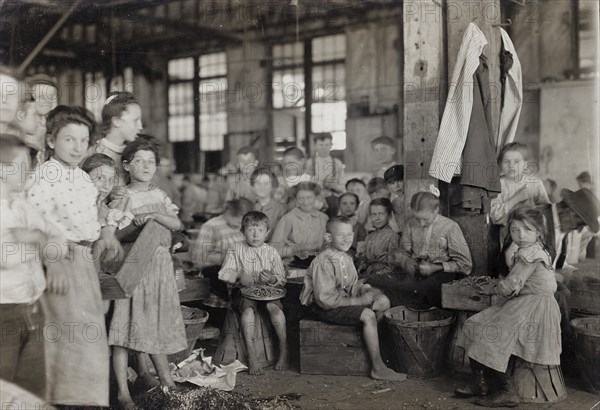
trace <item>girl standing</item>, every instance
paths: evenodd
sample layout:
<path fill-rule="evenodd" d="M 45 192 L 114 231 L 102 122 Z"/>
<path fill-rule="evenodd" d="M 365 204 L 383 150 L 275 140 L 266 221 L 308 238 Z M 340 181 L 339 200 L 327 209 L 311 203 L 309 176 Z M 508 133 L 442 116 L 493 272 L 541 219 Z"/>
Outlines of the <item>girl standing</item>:
<path fill-rule="evenodd" d="M 546 365 L 559 365 L 561 349 L 560 311 L 554 295 L 557 285 L 550 258 L 542 239 L 545 231 L 543 217 L 538 210 L 528 207 L 522 207 L 514 210 L 509 216 L 508 222 L 511 238 L 518 247 L 511 264 L 509 275 L 497 285 L 496 292 L 507 300 L 501 304 L 493 306 L 473 316 L 466 321 L 463 329 L 462 338 L 457 344 L 464 347 L 472 366 L 474 378 L 473 385 L 457 390 L 456 394 L 461 396 L 486 395 L 488 391 L 488 381 L 490 376 L 500 376 L 501 384 L 498 392 L 485 399 L 481 399 L 477 403 L 488 407 L 515 406 L 519 404 L 519 398 L 507 372 L 510 356 L 517 356 L 528 362 Z"/>
<path fill-rule="evenodd" d="M 107 155 L 117 163 L 117 173 L 114 186 L 119 187 L 125 186 L 126 174 L 121 161 L 121 155 L 127 144 L 136 140 L 137 136 L 142 130 L 142 113 L 138 102 L 134 96 L 128 92 L 117 92 L 110 95 L 107 99 L 102 110 L 102 117 L 101 134 L 104 136 L 94 144 L 89 150 L 88 155 L 99 153 Z"/>
<path fill-rule="evenodd" d="M 130 299 L 116 300 L 110 328 L 109 340 L 113 348 L 113 364 L 118 385 L 118 401 L 124 407 L 134 407 L 127 385 L 128 350 L 149 353 L 158 373 L 161 384 L 165 386 L 174 386 L 167 360 L 167 354 L 177 353 L 187 347 L 187 343 L 170 251 L 170 235 L 163 235 L 166 239 L 155 249 L 148 269 L 135 289 Z M 178 230 L 183 227 L 177 216 L 178 209 L 161 189 L 152 188 L 151 182 L 157 170 L 158 160 L 157 149 L 146 140 L 137 140 L 126 147 L 122 154 L 123 166 L 129 176 L 130 182 L 125 189 L 125 195 L 122 201 L 129 201 L 130 209 L 134 216 L 133 224 L 140 227 L 152 222 L 156 224 L 157 234 L 161 226 L 170 230 Z M 111 207 L 120 205 L 111 203 Z"/>
<path fill-rule="evenodd" d="M 36 170 L 33 183 L 28 193 L 28 200 L 46 219 L 57 227 L 67 239 L 70 251 L 68 256 L 47 266 L 48 270 L 61 270 L 69 276 L 70 290 L 66 295 L 46 293 L 45 297 L 47 330 L 46 335 L 47 373 L 49 403 L 65 405 L 109 406 L 109 355 L 99 281 L 91 250 L 93 242 L 99 238 L 100 230 L 96 200 L 99 193 L 90 178 L 78 165 L 86 152 L 94 122 L 84 108 L 61 105 L 52 110 L 47 116 L 47 149 L 51 150 L 51 157 Z"/>

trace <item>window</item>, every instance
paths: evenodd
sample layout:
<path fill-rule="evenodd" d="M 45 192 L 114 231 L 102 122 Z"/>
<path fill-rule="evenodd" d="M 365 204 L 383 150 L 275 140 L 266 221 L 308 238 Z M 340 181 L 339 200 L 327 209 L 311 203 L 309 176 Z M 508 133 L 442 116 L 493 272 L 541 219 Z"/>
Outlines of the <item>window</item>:
<path fill-rule="evenodd" d="M 598 19 L 599 14 L 598 3 L 594 1 L 585 1 L 579 0 L 578 5 L 578 44 L 579 74 L 581 78 L 598 77 L 598 38 L 599 34 Z"/>
<path fill-rule="evenodd" d="M 199 62 L 199 75 L 200 115 L 199 119 L 200 129 L 200 147 L 201 151 L 222 151 L 224 148 L 224 136 L 227 132 L 227 115 L 226 106 L 227 76 L 226 56 L 225 52 L 220 52 L 201 56 Z"/>
<path fill-rule="evenodd" d="M 168 108 L 168 134 L 170 142 L 195 141 L 194 108 L 194 57 L 178 59 L 169 61 L 168 66 L 169 85 L 168 94 L 168 99 L 169 103 Z"/>
<path fill-rule="evenodd" d="M 175 59 L 168 61 L 168 74 L 169 78 L 168 101 L 169 116 L 168 123 L 168 138 L 171 143 L 196 143 L 198 147 L 194 158 L 201 159 L 201 168 L 206 168 L 205 153 L 217 153 L 220 159 L 220 153 L 224 148 L 224 137 L 227 132 L 227 123 L 226 98 L 228 85 L 227 80 L 227 61 L 225 52 L 217 52 L 199 56 Z M 219 164 L 213 164 L 215 155 L 211 155 L 212 160 L 209 168 L 213 168 Z M 190 147 L 180 147 L 184 151 L 189 151 Z"/>
<path fill-rule="evenodd" d="M 346 134 L 345 130 L 346 114 L 345 89 L 345 70 L 346 40 L 345 35 L 334 35 L 330 36 L 320 37 L 312 39 L 312 91 L 313 101 L 311 109 L 312 121 L 312 132 L 331 132 L 333 136 L 333 150 L 344 150 L 346 146 Z"/>
<path fill-rule="evenodd" d="M 303 42 L 276 44 L 272 46 L 272 85 L 273 131 L 275 147 L 275 158 L 279 159 L 283 150 L 290 146 L 298 146 L 305 149 L 309 148 L 308 140 L 310 132 L 333 132 L 333 150 L 343 150 L 346 146 L 345 124 L 346 120 L 345 77 L 346 39 L 344 34 L 317 37 Z M 310 108 L 306 106 L 306 94 L 311 96 Z M 310 115 L 310 122 L 305 118 Z M 305 128 L 310 123 L 310 130 Z"/>

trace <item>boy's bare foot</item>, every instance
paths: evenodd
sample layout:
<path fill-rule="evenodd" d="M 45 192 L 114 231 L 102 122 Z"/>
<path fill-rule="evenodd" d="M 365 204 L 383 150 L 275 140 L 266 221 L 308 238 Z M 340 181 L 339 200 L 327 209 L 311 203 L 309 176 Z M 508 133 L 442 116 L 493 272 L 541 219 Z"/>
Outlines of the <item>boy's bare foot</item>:
<path fill-rule="evenodd" d="M 289 366 L 288 353 L 287 349 L 283 349 L 280 353 L 279 358 L 275 365 L 274 366 L 274 370 L 287 370 Z"/>
<path fill-rule="evenodd" d="M 371 369 L 371 378 L 379 380 L 398 381 L 403 381 L 407 379 L 407 375 L 404 373 L 398 373 L 387 367 L 379 369 Z"/>
<path fill-rule="evenodd" d="M 127 398 L 129 399 L 118 399 L 118 407 L 123 410 L 139 410 L 139 407 L 135 404 L 131 398 Z"/>
<path fill-rule="evenodd" d="M 150 390 L 156 387 L 160 386 L 160 382 L 154 377 L 150 374 L 145 374 L 140 376 L 139 376 L 135 383 L 136 385 L 140 386 L 140 388 L 146 391 Z"/>

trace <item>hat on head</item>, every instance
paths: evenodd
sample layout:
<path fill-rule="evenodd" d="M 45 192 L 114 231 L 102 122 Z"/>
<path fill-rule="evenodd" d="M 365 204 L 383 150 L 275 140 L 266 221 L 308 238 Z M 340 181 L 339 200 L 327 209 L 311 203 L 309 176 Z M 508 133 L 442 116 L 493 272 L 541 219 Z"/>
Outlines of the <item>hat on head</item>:
<path fill-rule="evenodd" d="M 388 183 L 404 180 L 404 169 L 403 165 L 394 165 L 386 170 L 384 174 L 384 180 Z"/>
<path fill-rule="evenodd" d="M 583 221 L 594 233 L 598 232 L 600 229 L 598 218 L 600 214 L 600 205 L 598 200 L 590 190 L 585 188 L 583 188 L 574 192 L 565 188 L 563 191 L 563 200 Z"/>

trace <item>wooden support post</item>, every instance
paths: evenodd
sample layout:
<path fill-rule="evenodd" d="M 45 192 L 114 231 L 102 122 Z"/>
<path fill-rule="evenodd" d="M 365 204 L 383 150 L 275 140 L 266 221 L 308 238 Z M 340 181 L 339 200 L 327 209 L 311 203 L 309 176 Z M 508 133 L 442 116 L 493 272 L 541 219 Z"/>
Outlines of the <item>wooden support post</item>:
<path fill-rule="evenodd" d="M 443 66 L 444 49 L 443 44 L 443 10 L 442 3 L 429 0 L 408 0 L 403 2 L 403 43 L 404 47 L 403 84 L 404 150 L 406 207 L 410 205 L 410 199 L 414 193 L 427 188 L 429 184 L 436 184 L 436 180 L 428 176 L 428 172 L 440 124 L 440 85 L 445 74 Z"/>

